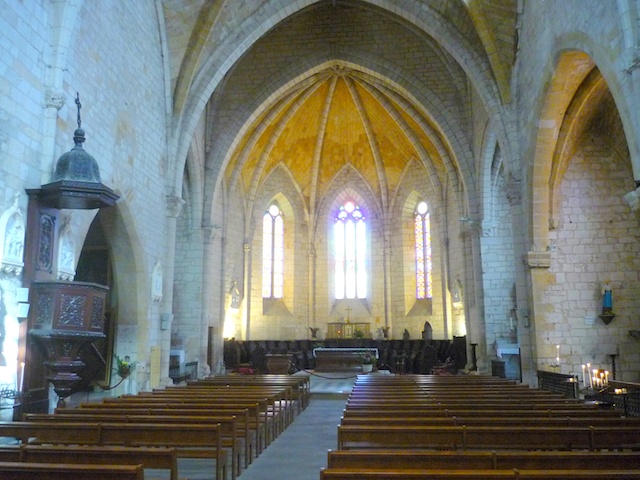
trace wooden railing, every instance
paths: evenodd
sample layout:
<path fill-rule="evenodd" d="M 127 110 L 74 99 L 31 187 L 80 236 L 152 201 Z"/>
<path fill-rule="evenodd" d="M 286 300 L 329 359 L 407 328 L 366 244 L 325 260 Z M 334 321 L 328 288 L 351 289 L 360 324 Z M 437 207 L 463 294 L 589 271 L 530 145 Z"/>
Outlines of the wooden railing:
<path fill-rule="evenodd" d="M 564 374 L 555 372 L 544 371 L 538 370 L 537 374 L 538 380 L 538 387 L 551 392 L 561 394 L 568 398 L 579 398 L 578 389 L 579 384 L 577 375 Z"/>
<path fill-rule="evenodd" d="M 197 378 L 198 364 L 197 360 L 192 362 L 186 362 L 183 370 L 179 364 L 170 365 L 169 370 L 169 377 L 174 380 L 174 384 L 189 380 L 196 380 Z"/>
<path fill-rule="evenodd" d="M 607 388 L 598 392 L 594 396 L 596 400 L 613 406 L 615 410 L 621 412 L 624 416 L 631 417 L 640 417 L 640 383 L 626 382 L 611 380 Z"/>

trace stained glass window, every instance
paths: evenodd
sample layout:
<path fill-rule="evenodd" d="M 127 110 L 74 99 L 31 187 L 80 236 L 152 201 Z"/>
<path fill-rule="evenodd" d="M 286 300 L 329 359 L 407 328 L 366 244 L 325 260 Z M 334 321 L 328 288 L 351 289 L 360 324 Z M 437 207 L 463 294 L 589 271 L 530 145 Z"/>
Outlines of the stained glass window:
<path fill-rule="evenodd" d="M 415 253 L 416 261 L 416 299 L 432 298 L 433 293 L 432 276 L 431 232 L 430 231 L 430 214 L 426 202 L 420 202 L 417 206 L 414 218 Z"/>
<path fill-rule="evenodd" d="M 348 200 L 340 209 L 334 223 L 335 259 L 335 299 L 341 299 L 366 298 L 368 279 L 366 269 L 366 225 L 365 218 L 358 205 Z"/>
<path fill-rule="evenodd" d="M 272 204 L 263 217 L 263 273 L 262 296 L 265 298 L 283 298 L 284 260 L 284 222 L 282 213 L 276 204 Z"/>

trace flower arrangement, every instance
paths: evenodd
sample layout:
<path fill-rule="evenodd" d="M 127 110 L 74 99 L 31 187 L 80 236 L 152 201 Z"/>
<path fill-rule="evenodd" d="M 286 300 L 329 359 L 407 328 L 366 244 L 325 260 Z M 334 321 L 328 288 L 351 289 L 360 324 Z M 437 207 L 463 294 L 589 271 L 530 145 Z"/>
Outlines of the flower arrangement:
<path fill-rule="evenodd" d="M 123 379 L 127 378 L 134 372 L 138 362 L 131 362 L 128 355 L 122 359 L 116 355 L 116 374 Z"/>
<path fill-rule="evenodd" d="M 370 354 L 368 353 L 362 356 L 362 364 L 369 365 L 375 365 L 376 363 L 376 358 Z"/>

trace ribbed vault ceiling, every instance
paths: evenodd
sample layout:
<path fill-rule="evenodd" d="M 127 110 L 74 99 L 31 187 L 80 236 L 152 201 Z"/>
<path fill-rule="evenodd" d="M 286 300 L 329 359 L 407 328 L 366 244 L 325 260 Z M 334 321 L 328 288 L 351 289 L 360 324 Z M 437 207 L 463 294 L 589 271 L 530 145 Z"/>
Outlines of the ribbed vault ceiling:
<path fill-rule="evenodd" d="M 399 184 L 408 165 L 414 159 L 430 165 L 429 170 L 443 171 L 443 165 L 438 153 L 423 126 L 428 124 L 426 119 L 415 120 L 415 111 L 409 112 L 376 86 L 363 73 L 338 65 L 317 74 L 312 82 L 305 82 L 305 87 L 285 95 L 254 121 L 227 168 L 227 179 L 233 188 L 239 187 L 251 196 L 275 167 L 283 165 L 287 168 L 306 199 L 312 203 L 323 197 L 335 177 L 348 165 L 357 170 L 383 205 Z"/>

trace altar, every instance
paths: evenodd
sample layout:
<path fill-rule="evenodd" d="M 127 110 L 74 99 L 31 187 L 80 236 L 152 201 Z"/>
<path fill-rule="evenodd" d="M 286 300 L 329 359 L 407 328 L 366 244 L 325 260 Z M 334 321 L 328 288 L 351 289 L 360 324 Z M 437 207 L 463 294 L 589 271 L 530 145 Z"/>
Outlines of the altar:
<path fill-rule="evenodd" d="M 353 338 L 371 338 L 370 323 L 366 322 L 333 322 L 328 324 L 327 338 L 330 339 Z"/>
<path fill-rule="evenodd" d="M 321 347 L 313 349 L 313 354 L 316 360 L 316 364 L 315 371 L 319 372 L 340 371 L 360 371 L 364 355 L 369 355 L 378 360 L 378 348 L 329 348 Z"/>

